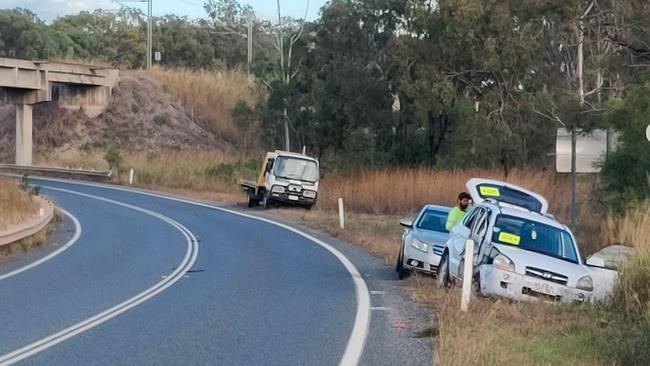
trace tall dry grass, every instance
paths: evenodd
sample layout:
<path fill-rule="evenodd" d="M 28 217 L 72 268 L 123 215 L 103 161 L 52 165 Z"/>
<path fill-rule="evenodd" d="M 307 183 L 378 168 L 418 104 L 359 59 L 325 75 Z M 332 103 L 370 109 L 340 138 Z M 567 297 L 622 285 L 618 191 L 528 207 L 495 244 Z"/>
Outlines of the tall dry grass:
<path fill-rule="evenodd" d="M 140 152 L 120 151 L 123 161 L 118 173 L 114 177 L 116 183 L 126 183 L 128 179 L 128 171 L 134 168 L 135 184 L 139 186 L 160 189 L 168 188 L 175 189 L 189 189 L 197 191 L 212 191 L 224 193 L 232 193 L 239 192 L 239 180 L 254 178 L 257 168 L 257 160 L 252 161 L 245 156 L 236 156 L 230 153 L 214 150 L 191 150 L 179 151 L 164 150 L 159 152 Z M 102 170 L 106 170 L 110 167 L 104 158 L 105 151 L 94 151 L 84 154 L 78 154 L 40 155 L 36 157 L 37 164 L 51 166 Z"/>
<path fill-rule="evenodd" d="M 255 83 L 254 79 L 237 70 L 209 71 L 203 70 L 199 71 L 187 69 L 170 69 L 154 68 L 153 74 L 161 83 L 167 92 L 179 99 L 180 103 L 188 114 L 192 116 L 195 121 L 214 134 L 230 141 L 242 136 L 233 122 L 232 111 L 237 103 L 241 100 L 245 101 L 251 108 L 255 107 L 259 99 L 260 92 Z"/>
<path fill-rule="evenodd" d="M 609 218 L 607 224 L 610 241 L 630 245 L 635 249 L 634 254 L 621 273 L 614 298 L 614 306 L 624 314 L 633 317 L 645 317 L 650 326 L 650 200 L 627 212 L 625 216 L 619 219 Z"/>
<path fill-rule="evenodd" d="M 0 178 L 0 230 L 5 229 L 12 225 L 18 224 L 23 220 L 28 218 L 34 214 L 38 208 L 36 203 L 32 199 L 30 194 L 20 189 L 19 185 L 17 183 Z"/>

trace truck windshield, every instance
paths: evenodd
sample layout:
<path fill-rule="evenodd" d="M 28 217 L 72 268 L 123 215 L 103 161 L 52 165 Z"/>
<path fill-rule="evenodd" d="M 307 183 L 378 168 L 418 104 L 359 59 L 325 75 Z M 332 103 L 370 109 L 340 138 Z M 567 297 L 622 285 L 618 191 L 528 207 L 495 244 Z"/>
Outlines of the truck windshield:
<path fill-rule="evenodd" d="M 274 167 L 274 172 L 276 176 L 289 179 L 296 179 L 305 181 L 314 182 L 318 180 L 319 176 L 317 165 L 314 161 L 304 159 L 288 157 L 279 157 L 275 160 Z"/>
<path fill-rule="evenodd" d="M 492 241 L 496 243 L 509 245 L 518 247 L 522 249 L 548 255 L 560 259 L 569 261 L 574 263 L 578 263 L 577 254 L 571 236 L 567 231 L 534 221 L 512 216 L 504 215 L 499 215 L 495 221 L 492 237 Z"/>

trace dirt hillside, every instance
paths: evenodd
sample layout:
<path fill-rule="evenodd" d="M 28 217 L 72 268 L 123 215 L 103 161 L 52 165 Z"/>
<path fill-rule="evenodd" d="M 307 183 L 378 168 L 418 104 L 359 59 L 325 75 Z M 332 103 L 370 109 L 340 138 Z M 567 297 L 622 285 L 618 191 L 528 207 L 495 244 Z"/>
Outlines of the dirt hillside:
<path fill-rule="evenodd" d="M 156 151 L 164 149 L 206 149 L 229 150 L 233 147 L 228 143 L 219 139 L 192 121 L 179 105 L 173 101 L 171 96 L 165 92 L 158 82 L 143 72 L 127 72 L 121 74 L 119 85 L 114 89 L 111 103 L 103 114 L 96 118 L 89 118 L 80 111 L 69 111 L 61 109 L 53 102 L 43 103 L 35 105 L 33 110 L 34 126 L 34 154 L 54 154 L 74 152 L 80 150 L 101 149 L 111 144 L 116 144 L 126 150 L 139 151 Z M 0 162 L 14 162 L 15 146 L 15 107 L 11 105 L 0 105 Z"/>

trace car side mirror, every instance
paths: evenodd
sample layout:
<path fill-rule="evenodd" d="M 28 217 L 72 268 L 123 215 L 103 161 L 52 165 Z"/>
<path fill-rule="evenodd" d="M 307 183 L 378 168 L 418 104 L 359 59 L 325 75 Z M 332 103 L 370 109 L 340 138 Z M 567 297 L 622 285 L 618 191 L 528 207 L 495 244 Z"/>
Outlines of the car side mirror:
<path fill-rule="evenodd" d="M 602 268 L 606 268 L 606 264 L 604 259 L 600 257 L 591 255 L 593 256 L 588 257 L 586 263 L 587 266 L 597 267 Z"/>
<path fill-rule="evenodd" d="M 271 172 L 271 171 L 273 167 L 274 160 L 273 159 L 269 159 L 267 162 L 266 168 L 266 172 L 268 173 Z"/>
<path fill-rule="evenodd" d="M 399 222 L 400 225 L 406 228 L 412 228 L 413 226 L 413 219 L 411 218 L 402 218 Z"/>

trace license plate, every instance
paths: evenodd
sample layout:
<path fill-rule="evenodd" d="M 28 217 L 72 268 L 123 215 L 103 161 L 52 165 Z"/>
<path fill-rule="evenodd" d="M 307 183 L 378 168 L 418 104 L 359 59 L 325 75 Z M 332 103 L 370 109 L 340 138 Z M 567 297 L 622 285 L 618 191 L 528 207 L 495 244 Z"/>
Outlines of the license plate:
<path fill-rule="evenodd" d="M 549 295 L 556 295 L 560 293 L 557 290 L 553 285 L 545 283 L 533 283 L 531 287 L 534 291 L 542 293 Z"/>
<path fill-rule="evenodd" d="M 297 201 L 300 198 L 297 196 L 293 195 L 289 195 L 289 200 Z"/>

